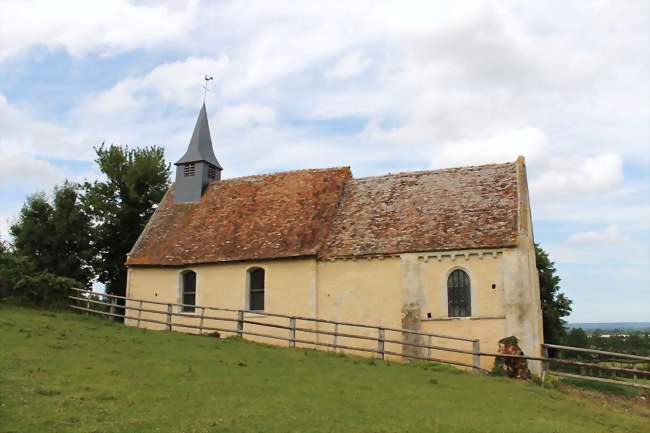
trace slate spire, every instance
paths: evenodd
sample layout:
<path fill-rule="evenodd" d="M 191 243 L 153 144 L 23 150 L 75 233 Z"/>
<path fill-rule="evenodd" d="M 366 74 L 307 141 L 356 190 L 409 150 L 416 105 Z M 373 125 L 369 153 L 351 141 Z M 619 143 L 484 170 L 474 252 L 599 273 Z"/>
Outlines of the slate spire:
<path fill-rule="evenodd" d="M 201 109 L 195 125 L 193 133 L 186 153 L 176 162 L 176 165 L 180 164 L 200 161 L 204 161 L 222 170 L 222 168 L 214 154 L 210 133 L 205 102 Z"/>
<path fill-rule="evenodd" d="M 209 128 L 206 108 L 204 103 L 199 113 L 187 151 L 176 163 L 175 202 L 180 203 L 190 203 L 200 201 L 202 194 L 209 183 L 220 180 L 222 168 L 214 154 Z"/>

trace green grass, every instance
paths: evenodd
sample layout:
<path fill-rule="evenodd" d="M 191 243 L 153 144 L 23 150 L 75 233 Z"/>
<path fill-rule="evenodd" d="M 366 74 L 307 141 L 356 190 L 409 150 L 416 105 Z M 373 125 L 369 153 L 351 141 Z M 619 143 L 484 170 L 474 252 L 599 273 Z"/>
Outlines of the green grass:
<path fill-rule="evenodd" d="M 96 432 L 293 432 L 483 432 L 545 432 L 648 432 L 650 409 L 643 403 L 630 404 L 630 399 L 600 399 L 577 392 L 546 388 L 505 378 L 466 373 L 430 364 L 402 365 L 315 351 L 272 347 L 234 339 L 225 340 L 130 328 L 101 319 L 64 312 L 50 313 L 0 304 L 0 432 Z"/>

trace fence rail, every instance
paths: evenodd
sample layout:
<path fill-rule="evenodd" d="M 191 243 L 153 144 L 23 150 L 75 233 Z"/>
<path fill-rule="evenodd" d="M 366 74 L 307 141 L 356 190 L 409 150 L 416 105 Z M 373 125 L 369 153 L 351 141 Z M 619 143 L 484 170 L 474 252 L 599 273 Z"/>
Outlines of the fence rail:
<path fill-rule="evenodd" d="M 251 336 L 274 339 L 288 342 L 290 347 L 296 347 L 295 343 L 344 350 L 371 353 L 382 359 L 389 355 L 409 359 L 431 361 L 466 367 L 479 371 L 488 371 L 480 365 L 480 345 L 477 339 L 422 332 L 416 330 L 297 316 L 276 313 L 247 310 L 163 302 L 130 298 L 123 296 L 105 294 L 82 289 L 71 289 L 77 292 L 77 296 L 71 295 L 69 299 L 75 302 L 69 305 L 75 310 L 134 321 L 138 328 L 142 322 L 162 325 L 168 330 L 181 328 L 197 330 L 201 335 L 205 332 L 223 332 L 241 336 Z M 471 359 L 466 362 L 432 356 L 434 351 L 453 353 L 467 356 Z M 433 338 L 458 344 L 471 343 L 471 348 L 447 347 L 433 344 Z M 250 330 L 250 326 L 288 331 L 286 336 Z M 342 344 L 341 339 L 374 342 L 376 347 L 364 347 L 357 344 Z M 255 319 L 260 316 L 287 319 L 287 324 L 271 323 Z M 387 332 L 416 336 L 416 342 L 408 341 L 404 338 L 398 339 L 387 336 Z M 375 330 L 377 335 L 369 335 L 340 331 L 341 327 L 353 330 Z M 206 325 L 206 321 L 234 323 L 235 327 Z M 198 320 L 198 324 L 181 323 L 173 318 L 182 318 Z M 206 314 L 207 312 L 236 313 L 236 317 Z M 299 321 L 316 324 L 316 329 L 297 325 Z M 313 339 L 298 338 L 295 333 L 304 333 L 314 335 Z M 333 331 L 318 328 L 319 324 L 334 325 Z M 390 350 L 389 344 L 401 346 L 402 351 Z M 319 336 L 331 337 L 332 342 L 319 340 Z M 182 312 L 182 308 L 194 308 L 194 313 Z M 142 312 L 160 316 L 155 318 L 142 316 Z M 427 339 L 428 344 L 420 344 L 417 337 Z M 106 307 L 107 312 L 92 306 Z M 116 305 L 116 301 L 123 301 L 125 305 Z M 123 313 L 116 313 L 117 308 L 124 309 Z M 420 353 L 420 349 L 426 351 L 426 356 Z M 157 310 L 151 306 L 165 307 Z M 248 329 L 243 325 L 250 325 Z"/>
<path fill-rule="evenodd" d="M 642 370 L 637 369 L 637 364 L 645 364 L 646 368 L 650 369 L 650 357 L 592 349 L 574 347 L 551 344 L 542 344 L 542 353 L 545 360 L 543 363 L 543 375 L 551 375 L 568 378 L 589 380 L 650 389 L 650 370 Z M 610 357 L 606 362 L 616 362 L 620 359 L 632 364 L 632 368 L 627 368 L 603 365 L 598 360 L 590 359 L 591 362 L 574 361 L 561 358 L 549 358 L 549 348 L 561 352 L 574 352 L 579 354 L 596 355 L 602 355 Z M 551 369 L 551 363 L 559 364 L 562 367 L 577 367 L 578 371 L 564 371 Z M 645 383 L 639 383 L 639 376 L 647 378 Z M 602 372 L 609 372 L 612 377 L 602 377 Z M 592 375 L 593 371 L 597 372 L 598 376 Z M 624 375 L 631 375 L 631 378 Z M 621 377 L 616 375 L 621 373 Z"/>
<path fill-rule="evenodd" d="M 548 375 L 613 383 L 650 389 L 650 384 L 638 383 L 638 376 L 650 378 L 650 371 L 636 369 L 636 364 L 629 368 L 607 366 L 596 363 L 548 357 L 548 349 L 603 355 L 612 357 L 630 359 L 638 363 L 650 363 L 649 357 L 548 344 L 542 345 L 542 356 L 514 355 L 481 351 L 478 339 L 422 332 L 416 330 L 339 321 L 248 310 L 162 302 L 100 293 L 82 289 L 71 289 L 77 292 L 77 296 L 71 295 L 69 299 L 75 302 L 69 305 L 75 310 L 134 321 L 137 328 L 143 323 L 162 325 L 169 331 L 180 328 L 197 330 L 200 335 L 206 332 L 223 332 L 241 336 L 252 336 L 289 342 L 290 348 L 300 344 L 343 350 L 371 353 L 381 359 L 388 355 L 409 359 L 437 362 L 470 368 L 476 371 L 489 371 L 481 366 L 481 357 L 508 359 L 524 359 L 542 362 L 542 378 Z M 613 374 L 632 375 L 632 381 L 618 380 L 549 369 L 551 364 L 578 367 L 582 374 L 586 369 L 609 372 Z M 466 362 L 432 356 L 434 351 L 466 355 L 472 359 Z M 471 343 L 471 348 L 447 347 L 433 344 L 433 338 L 459 344 Z M 250 329 L 251 326 L 287 331 L 287 335 L 275 335 Z M 341 344 L 341 339 L 350 339 L 375 343 L 375 347 L 363 347 L 356 344 Z M 255 319 L 262 316 L 289 320 L 287 324 L 271 323 Z M 376 335 L 366 335 L 340 331 L 341 327 L 359 330 L 376 331 Z M 206 325 L 209 321 L 230 323 L 234 327 Z M 194 319 L 198 324 L 181 323 L 173 318 Z M 206 314 L 206 312 L 235 313 L 236 317 Z M 314 335 L 314 339 L 298 338 L 296 332 Z M 296 325 L 300 321 L 316 324 L 315 328 Z M 387 337 L 386 332 L 399 333 L 402 338 L 398 339 Z M 320 324 L 333 325 L 333 331 L 318 328 Z M 157 318 L 143 317 L 142 312 L 162 316 Z M 401 347 L 401 352 L 386 347 L 391 344 Z M 407 335 L 416 336 L 415 342 L 405 340 Z M 331 337 L 331 342 L 319 340 L 320 336 Z M 192 308 L 195 312 L 183 312 L 183 308 Z M 427 344 L 421 344 L 419 340 L 427 338 Z M 106 307 L 107 312 L 92 306 Z M 123 309 L 123 313 L 116 313 L 118 308 Z M 156 309 L 150 306 L 159 306 L 165 309 Z M 116 305 L 121 300 L 126 305 Z M 426 356 L 422 353 L 426 348 Z M 180 311 L 173 310 L 180 307 Z"/>

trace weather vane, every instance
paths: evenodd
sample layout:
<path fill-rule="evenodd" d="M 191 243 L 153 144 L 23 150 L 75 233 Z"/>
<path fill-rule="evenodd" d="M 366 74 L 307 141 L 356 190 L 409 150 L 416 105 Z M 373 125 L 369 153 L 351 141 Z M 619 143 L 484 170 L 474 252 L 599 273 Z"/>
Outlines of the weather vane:
<path fill-rule="evenodd" d="M 213 80 L 213 76 L 211 76 L 205 75 L 204 80 L 205 82 L 203 86 L 202 86 L 204 90 L 204 98 L 203 102 L 205 103 L 207 92 L 209 91 L 208 84 L 209 81 Z"/>

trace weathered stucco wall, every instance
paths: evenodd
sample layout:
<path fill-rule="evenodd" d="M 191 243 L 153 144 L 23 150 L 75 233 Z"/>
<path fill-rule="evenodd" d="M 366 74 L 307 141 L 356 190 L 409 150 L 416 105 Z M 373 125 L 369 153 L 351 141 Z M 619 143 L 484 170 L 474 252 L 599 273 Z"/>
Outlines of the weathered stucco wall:
<path fill-rule="evenodd" d="M 395 256 L 317 261 L 311 258 L 203 265 L 184 268 L 160 268 L 132 267 L 129 271 L 128 297 L 175 303 L 180 302 L 180 272 L 190 269 L 197 273 L 197 304 L 237 309 L 247 308 L 247 269 L 260 267 L 266 270 L 265 310 L 270 312 L 399 328 L 403 327 L 434 333 L 469 338 L 480 338 L 483 351 L 497 351 L 499 339 L 513 334 L 520 339 L 525 353 L 539 354 L 539 338 L 538 290 L 532 285 L 536 278 L 529 272 L 533 264 L 525 246 L 517 248 L 431 253 L 405 254 Z M 462 269 L 470 275 L 472 299 L 472 316 L 467 318 L 447 318 L 447 278 L 454 269 Z M 431 356 L 471 363 L 471 355 L 434 351 Z M 289 331 L 246 324 L 246 329 L 265 334 L 287 336 Z M 339 337 L 338 345 L 360 345 L 370 348 L 376 347 L 377 342 Z M 471 349 L 471 343 L 434 339 L 433 345 Z M 287 320 L 259 314 L 249 320 L 288 325 Z M 340 326 L 338 331 L 376 336 L 376 330 L 370 329 L 364 331 Z M 204 325 L 234 329 L 233 322 L 206 321 Z M 385 350 L 402 353 L 402 345 L 386 342 Z M 386 339 L 401 340 L 402 334 L 387 332 Z M 334 325 L 319 324 L 319 330 L 334 331 Z M 482 366 L 491 368 L 493 359 L 483 357 Z M 297 337 L 312 340 L 313 334 L 298 332 Z M 333 343 L 333 336 L 319 336 L 319 341 Z M 163 329 L 164 325 L 141 323 L 148 328 Z M 405 347 L 406 351 L 426 355 L 426 351 Z M 233 313 L 210 313 L 234 319 Z M 299 322 L 298 327 L 311 328 L 310 322 Z M 183 319 L 186 323 L 197 324 L 197 319 Z M 423 338 L 409 339 L 426 343 Z M 268 338 L 251 338 L 268 342 Z M 155 317 L 145 313 L 142 317 Z M 288 344 L 278 340 L 278 344 Z"/>
<path fill-rule="evenodd" d="M 166 303 L 181 303 L 180 280 L 180 273 L 187 270 L 193 270 L 197 273 L 196 292 L 196 305 L 235 309 L 246 309 L 248 305 L 247 278 L 247 270 L 257 267 L 265 269 L 265 310 L 284 314 L 316 317 L 316 284 L 315 275 L 316 261 L 312 259 L 289 259 L 253 262 L 226 263 L 215 265 L 203 265 L 180 268 L 162 267 L 130 267 L 129 272 L 128 297 Z M 287 319 L 270 317 L 263 314 L 247 315 L 247 320 L 253 320 L 284 325 L 288 325 Z M 287 336 L 287 331 L 247 324 L 246 330 L 267 334 Z M 206 320 L 203 325 L 210 327 L 233 329 L 237 326 L 234 322 Z M 198 326 L 200 310 L 196 310 L 194 318 L 174 317 L 174 323 L 183 323 Z M 211 311 L 207 315 L 236 319 L 236 313 Z M 153 329 L 165 329 L 165 325 L 142 322 L 141 326 Z M 165 321 L 164 317 L 155 313 L 143 313 L 142 317 Z M 198 332 L 194 329 L 178 327 L 174 330 L 189 332 Z M 167 311 L 165 306 L 152 308 L 162 311 Z M 126 324 L 135 325 L 137 320 L 128 320 Z M 174 312 L 181 312 L 179 307 L 174 307 Z M 129 314 L 135 317 L 136 311 Z"/>
<path fill-rule="evenodd" d="M 510 335 L 515 335 L 519 338 L 530 338 L 531 333 L 516 327 L 529 325 L 512 321 L 513 326 L 506 330 L 507 323 L 505 302 L 507 285 L 504 280 L 512 277 L 508 257 L 515 254 L 515 249 L 479 250 L 431 253 L 404 254 L 387 258 L 353 259 L 318 262 L 319 313 L 321 317 L 378 324 L 391 327 L 401 327 L 426 332 L 481 340 L 481 347 L 483 351 L 497 352 L 498 340 Z M 461 269 L 468 273 L 471 283 L 472 305 L 472 316 L 464 318 L 448 318 L 447 283 L 448 275 L 456 269 Z M 433 338 L 432 345 L 472 350 L 472 343 Z M 472 355 L 433 351 L 431 356 L 468 363 L 472 362 Z M 404 347 L 405 351 L 426 356 L 426 349 Z M 494 359 L 482 357 L 482 367 L 491 368 Z M 411 336 L 407 341 L 427 344 L 426 338 Z M 403 347 L 387 344 L 387 350 L 401 352 Z M 523 286 L 516 284 L 517 289 L 526 290 Z M 533 348 L 534 340 L 528 347 Z M 392 335 L 398 339 L 402 336 Z"/>

